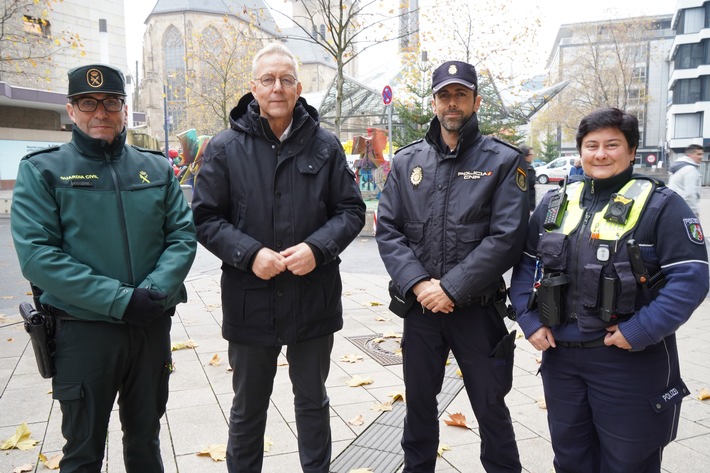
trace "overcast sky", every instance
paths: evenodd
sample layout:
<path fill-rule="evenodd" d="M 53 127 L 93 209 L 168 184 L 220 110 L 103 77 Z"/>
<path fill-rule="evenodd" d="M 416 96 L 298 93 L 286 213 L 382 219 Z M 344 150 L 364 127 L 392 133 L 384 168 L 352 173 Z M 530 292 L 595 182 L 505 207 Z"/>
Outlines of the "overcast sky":
<path fill-rule="evenodd" d="M 665 14 L 672 14 L 676 6 L 676 0 L 591 0 L 581 1 L 559 0 L 512 0 L 515 5 L 514 10 L 532 18 L 539 17 L 541 23 L 538 35 L 538 50 L 534 53 L 540 59 L 537 72 L 541 72 L 561 24 L 634 16 Z M 136 60 L 142 61 L 142 44 L 145 20 L 156 4 L 156 0 L 124 0 L 125 10 L 128 66 L 133 70 Z M 286 0 L 266 0 L 275 5 L 281 5 Z M 383 3 L 393 3 L 398 0 L 388 0 Z M 446 13 L 441 16 L 451 15 Z"/>

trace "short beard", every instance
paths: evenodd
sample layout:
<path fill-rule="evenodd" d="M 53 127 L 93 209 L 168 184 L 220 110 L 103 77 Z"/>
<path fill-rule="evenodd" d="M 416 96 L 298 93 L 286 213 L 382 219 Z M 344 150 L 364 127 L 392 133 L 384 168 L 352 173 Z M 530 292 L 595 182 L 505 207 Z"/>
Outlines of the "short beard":
<path fill-rule="evenodd" d="M 466 123 L 472 116 L 464 116 L 460 118 L 445 118 L 440 120 L 441 125 L 446 131 L 453 132 L 460 132 L 460 131 Z"/>

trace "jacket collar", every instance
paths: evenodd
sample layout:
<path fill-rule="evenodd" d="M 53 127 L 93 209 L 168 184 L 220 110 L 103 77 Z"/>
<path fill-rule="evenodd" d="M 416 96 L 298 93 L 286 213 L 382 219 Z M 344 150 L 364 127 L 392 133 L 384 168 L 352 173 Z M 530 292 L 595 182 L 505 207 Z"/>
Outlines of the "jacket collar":
<path fill-rule="evenodd" d="M 230 123 L 233 130 L 241 131 L 255 135 L 262 135 L 278 141 L 278 137 L 275 137 L 268 124 L 267 120 L 260 116 L 260 111 L 259 106 L 252 93 L 247 93 L 240 99 L 238 103 L 230 112 Z M 310 120 L 317 125 L 319 121 L 319 116 L 317 110 L 309 104 L 303 97 L 299 97 L 295 105 L 293 114 L 292 129 L 289 136 L 293 136 L 304 124 Z"/>
<path fill-rule="evenodd" d="M 481 136 L 477 117 L 477 113 L 474 112 L 470 119 L 465 123 L 460 132 L 456 149 L 452 151 L 455 156 L 472 146 Z M 446 148 L 441 137 L 441 124 L 436 115 L 430 124 L 430 126 L 425 138 L 428 143 L 441 153 L 445 154 Z"/>
<path fill-rule="evenodd" d="M 79 152 L 85 155 L 90 156 L 104 158 L 107 156 L 116 157 L 120 156 L 123 151 L 126 140 L 127 132 L 125 126 L 121 133 L 110 144 L 104 140 L 96 139 L 91 137 L 75 126 L 72 131 L 72 142 Z"/>
<path fill-rule="evenodd" d="M 632 178 L 633 172 L 633 167 L 631 164 L 627 169 L 618 174 L 605 179 L 593 179 L 585 175 L 584 179 L 585 187 L 584 200 L 593 199 L 592 188 L 597 199 L 607 199 L 615 192 L 619 190 Z"/>

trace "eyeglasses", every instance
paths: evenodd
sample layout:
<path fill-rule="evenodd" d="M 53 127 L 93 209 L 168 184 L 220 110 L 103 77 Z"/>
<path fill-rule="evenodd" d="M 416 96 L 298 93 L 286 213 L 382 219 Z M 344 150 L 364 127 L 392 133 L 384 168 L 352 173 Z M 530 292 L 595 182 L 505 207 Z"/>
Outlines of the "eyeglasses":
<path fill-rule="evenodd" d="M 277 78 L 270 74 L 266 74 L 259 78 L 255 79 L 257 81 L 261 83 L 265 87 L 269 88 L 274 86 L 277 80 L 280 82 L 282 87 L 286 89 L 294 87 L 298 81 L 295 77 L 291 75 L 287 75 Z"/>
<path fill-rule="evenodd" d="M 123 108 L 125 101 L 124 99 L 116 98 L 112 97 L 101 99 L 86 97 L 84 98 L 80 98 L 71 102 L 76 105 L 79 110 L 83 112 L 94 112 L 97 108 L 100 102 L 107 112 L 120 112 Z"/>

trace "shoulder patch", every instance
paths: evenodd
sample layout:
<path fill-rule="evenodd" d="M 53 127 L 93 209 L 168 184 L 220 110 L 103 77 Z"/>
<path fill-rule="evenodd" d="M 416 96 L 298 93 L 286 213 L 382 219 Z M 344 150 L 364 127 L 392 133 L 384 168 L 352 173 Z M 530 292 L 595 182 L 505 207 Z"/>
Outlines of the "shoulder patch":
<path fill-rule="evenodd" d="M 524 192 L 528 191 L 528 181 L 526 172 L 520 167 L 516 167 L 516 183 L 520 190 Z"/>
<path fill-rule="evenodd" d="M 58 150 L 61 145 L 55 145 L 57 146 L 52 146 L 39 150 L 27 154 L 27 155 L 23 156 L 22 160 L 28 159 L 34 156 L 45 153 L 51 152 L 57 150 Z"/>
<path fill-rule="evenodd" d="M 683 219 L 683 223 L 690 241 L 696 244 L 704 245 L 704 235 L 698 218 L 687 218 Z"/>

